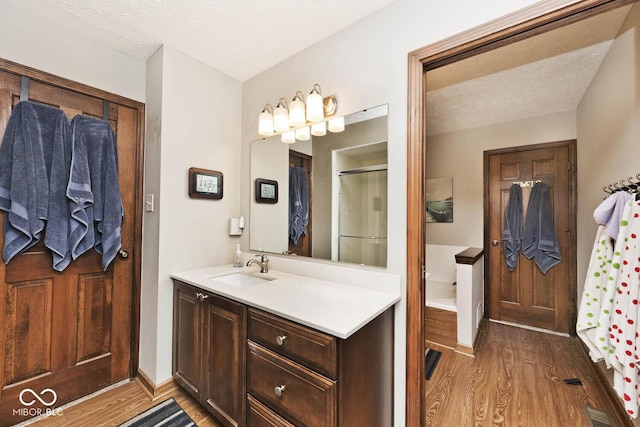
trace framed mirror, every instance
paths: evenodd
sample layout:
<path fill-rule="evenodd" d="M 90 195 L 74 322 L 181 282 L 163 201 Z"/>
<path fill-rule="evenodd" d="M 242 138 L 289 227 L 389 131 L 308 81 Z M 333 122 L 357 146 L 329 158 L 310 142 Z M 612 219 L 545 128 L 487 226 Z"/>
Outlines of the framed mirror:
<path fill-rule="evenodd" d="M 337 133 L 328 132 L 323 136 L 312 136 L 310 140 L 290 144 L 282 143 L 280 134 L 251 143 L 251 189 L 250 250 L 317 258 L 366 265 L 385 267 L 387 260 L 387 171 L 388 105 L 383 105 L 345 116 L 345 131 Z M 255 194 L 257 183 L 278 182 L 278 197 L 276 203 L 259 203 Z"/>

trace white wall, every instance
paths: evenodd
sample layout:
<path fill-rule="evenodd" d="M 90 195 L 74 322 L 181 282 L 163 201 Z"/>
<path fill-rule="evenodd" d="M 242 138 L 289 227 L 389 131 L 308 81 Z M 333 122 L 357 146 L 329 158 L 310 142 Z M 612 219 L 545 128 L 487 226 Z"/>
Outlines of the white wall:
<path fill-rule="evenodd" d="M 483 152 L 487 150 L 574 139 L 577 135 L 575 110 L 462 131 L 430 136 L 427 140 L 427 178 L 438 178 L 453 175 L 453 206 L 454 214 L 453 223 L 427 223 L 425 229 L 427 243 L 432 244 L 484 247 L 483 240 L 484 223 L 483 198 Z"/>
<path fill-rule="evenodd" d="M 578 298 L 581 298 L 584 282 L 597 227 L 593 218 L 593 211 L 602 201 L 605 194 L 601 187 L 640 173 L 640 143 L 640 93 L 638 85 L 640 74 L 640 42 L 639 44 L 640 7 L 636 4 L 632 8 L 618 35 L 585 95 L 581 101 L 577 111 L 578 129 L 578 215 L 577 219 L 578 235 Z M 601 362 L 597 365 L 613 385 L 612 371 Z M 640 427 L 640 419 L 634 419 L 632 424 Z"/>
<path fill-rule="evenodd" d="M 604 186 L 640 173 L 640 93 L 638 85 L 640 74 L 640 5 L 634 5 L 627 18 L 588 89 L 580 103 L 577 111 L 578 129 L 578 215 L 577 219 L 578 235 L 578 297 L 582 295 L 583 284 L 597 227 L 593 219 L 593 212 L 606 194 L 601 190 Z"/>
<path fill-rule="evenodd" d="M 147 129 L 150 142 L 147 148 L 146 176 L 149 180 L 145 187 L 145 193 L 156 191 L 156 210 L 145 215 L 146 232 L 155 232 L 151 226 L 157 220 L 160 228 L 156 246 L 144 247 L 145 251 L 157 252 L 157 262 L 144 255 L 141 312 L 141 334 L 154 336 L 141 338 L 140 367 L 156 385 L 171 377 L 173 288 L 170 273 L 233 262 L 235 247 L 240 238 L 227 236 L 228 218 L 239 216 L 240 196 L 240 141 L 241 83 L 169 47 L 165 47 L 150 59 L 148 75 L 156 84 L 148 84 L 148 109 L 152 112 Z M 223 172 L 224 191 L 222 200 L 192 199 L 188 196 L 188 170 L 191 166 Z M 145 244 L 153 245 L 153 237 L 148 236 L 143 240 Z M 159 121 L 154 114 L 160 109 Z"/>
<path fill-rule="evenodd" d="M 257 117 L 266 102 L 275 103 L 281 96 L 292 97 L 297 90 L 310 91 L 314 83 L 320 83 L 324 95 L 336 94 L 339 103 L 338 114 L 343 115 L 378 105 L 389 104 L 389 188 L 394 190 L 389 192 L 388 271 L 403 275 L 403 288 L 406 266 L 406 183 L 407 57 L 409 52 L 534 3 L 530 0 L 495 0 L 484 2 L 469 0 L 454 2 L 439 0 L 396 0 L 395 2 L 331 37 L 245 82 L 243 86 L 242 149 L 242 213 L 248 215 L 250 199 L 249 164 L 249 142 L 257 139 Z M 404 299 L 396 308 L 395 326 L 395 419 L 397 427 L 404 425 L 405 407 L 405 389 L 406 303 Z"/>
<path fill-rule="evenodd" d="M 5 59 L 113 93 L 139 101 L 145 101 L 145 63 L 76 35 L 62 28 L 33 17 L 0 2 L 0 58 Z"/>

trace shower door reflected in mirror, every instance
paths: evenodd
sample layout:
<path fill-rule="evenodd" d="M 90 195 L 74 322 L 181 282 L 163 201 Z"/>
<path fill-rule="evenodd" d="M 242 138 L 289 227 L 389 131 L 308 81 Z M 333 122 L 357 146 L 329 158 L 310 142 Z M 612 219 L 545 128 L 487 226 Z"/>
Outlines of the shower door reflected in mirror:
<path fill-rule="evenodd" d="M 386 166 L 377 167 L 363 168 L 340 172 L 339 177 L 340 194 L 339 201 L 339 227 L 338 260 L 346 262 L 382 267 L 386 266 L 387 254 L 387 173 Z"/>

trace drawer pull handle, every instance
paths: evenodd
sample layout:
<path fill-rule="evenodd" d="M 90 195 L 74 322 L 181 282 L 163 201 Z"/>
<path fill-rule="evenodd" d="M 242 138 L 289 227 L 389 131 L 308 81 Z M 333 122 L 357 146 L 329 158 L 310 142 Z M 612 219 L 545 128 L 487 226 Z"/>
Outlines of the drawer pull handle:
<path fill-rule="evenodd" d="M 279 346 L 283 346 L 287 337 L 286 335 L 280 335 L 282 336 L 277 336 L 275 340 L 277 345 Z"/>
<path fill-rule="evenodd" d="M 274 392 L 276 396 L 276 397 L 280 398 L 283 394 L 285 389 L 285 385 L 280 385 L 282 386 L 277 386 L 274 388 Z"/>

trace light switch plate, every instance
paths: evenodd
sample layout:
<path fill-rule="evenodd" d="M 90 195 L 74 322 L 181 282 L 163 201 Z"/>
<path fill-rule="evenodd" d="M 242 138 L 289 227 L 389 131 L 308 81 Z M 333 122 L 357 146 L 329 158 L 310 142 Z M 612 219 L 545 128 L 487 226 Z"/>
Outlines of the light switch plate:
<path fill-rule="evenodd" d="M 154 194 L 147 194 L 145 200 L 145 211 L 148 212 L 153 212 L 154 210 Z"/>

